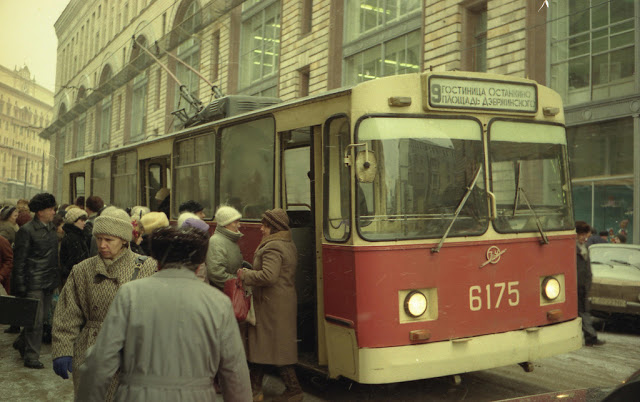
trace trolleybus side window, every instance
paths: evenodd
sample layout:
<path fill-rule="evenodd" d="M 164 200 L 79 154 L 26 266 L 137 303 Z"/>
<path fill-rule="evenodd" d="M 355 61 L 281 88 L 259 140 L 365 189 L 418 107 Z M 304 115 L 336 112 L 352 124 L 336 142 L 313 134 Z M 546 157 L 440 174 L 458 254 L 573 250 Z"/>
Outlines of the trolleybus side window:
<path fill-rule="evenodd" d="M 275 124 L 273 118 L 268 117 L 221 129 L 220 162 L 220 203 L 230 205 L 242 213 L 244 219 L 252 219 L 259 220 L 265 210 L 273 208 L 274 204 L 274 186 Z"/>
<path fill-rule="evenodd" d="M 111 158 L 109 156 L 93 160 L 91 183 L 91 191 L 90 195 L 98 196 L 107 204 L 111 203 L 111 185 L 110 181 L 111 173 Z"/>
<path fill-rule="evenodd" d="M 284 133 L 282 133 L 283 153 L 284 183 L 284 188 L 285 192 L 284 196 L 286 201 L 285 210 L 311 211 L 310 178 L 310 149 L 311 127 L 303 128 Z"/>
<path fill-rule="evenodd" d="M 135 151 L 114 155 L 112 162 L 112 171 L 113 169 L 112 181 L 114 190 L 113 195 L 112 204 L 120 208 L 132 207 L 137 205 L 137 153 Z"/>
<path fill-rule="evenodd" d="M 205 217 L 213 218 L 215 198 L 215 133 L 205 134 L 176 142 L 174 150 L 174 174 L 173 207 L 172 214 L 177 217 L 179 205 L 188 200 L 195 200 L 204 206 Z"/>
<path fill-rule="evenodd" d="M 368 117 L 358 123 L 356 134 L 356 143 L 366 143 L 376 167 L 370 178 L 359 183 L 362 191 L 356 191 L 359 229 L 361 236 L 368 240 L 385 240 L 442 237 L 450 226 L 449 236 L 480 235 L 488 228 L 488 206 L 484 181 L 482 131 L 479 121 L 471 119 L 418 118 L 392 117 Z M 363 153 L 364 147 L 358 146 L 358 151 Z M 356 175 L 359 169 L 356 158 Z"/>
<path fill-rule="evenodd" d="M 495 120 L 489 125 L 489 151 L 491 167 L 491 187 L 496 199 L 497 215 L 494 225 L 498 232 L 524 232 L 569 229 L 573 228 L 567 161 L 566 137 L 565 130 L 562 126 L 557 125 Z"/>
<path fill-rule="evenodd" d="M 324 198 L 324 232 L 327 240 L 343 242 L 347 240 L 351 232 L 350 215 L 350 182 L 349 169 L 343 162 L 344 153 L 350 142 L 349 120 L 345 117 L 339 117 L 328 121 L 325 126 L 323 142 L 324 154 L 323 174 Z"/>

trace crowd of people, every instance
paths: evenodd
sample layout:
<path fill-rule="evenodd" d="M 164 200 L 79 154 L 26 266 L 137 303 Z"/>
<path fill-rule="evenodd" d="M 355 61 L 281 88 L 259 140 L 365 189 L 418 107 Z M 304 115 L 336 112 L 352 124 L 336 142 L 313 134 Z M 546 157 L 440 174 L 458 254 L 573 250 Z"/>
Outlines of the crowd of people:
<path fill-rule="evenodd" d="M 195 401 L 216 400 L 216 394 L 222 393 L 225 401 L 263 401 L 262 385 L 265 370 L 273 365 L 282 377 L 287 390 L 276 400 L 291 401 L 302 400 L 303 394 L 293 367 L 297 361 L 295 277 L 298 253 L 292 240 L 287 213 L 281 209 L 266 210 L 262 217 L 262 238 L 251 263 L 244 261 L 238 242 L 242 236 L 239 211 L 223 204 L 215 212 L 216 227 L 212 237 L 201 203 L 191 200 L 180 205 L 178 223 L 171 225 L 166 212 L 149 210 L 146 206 L 135 206 L 127 210 L 105 205 L 99 196 L 79 197 L 73 205 L 58 205 L 53 194 L 42 193 L 0 210 L 0 280 L 3 290 L 16 297 L 38 299 L 38 307 L 33 324 L 22 328 L 10 326 L 5 332 L 20 333 L 13 345 L 23 358 L 25 368 L 43 369 L 40 354 L 42 342 L 52 342 L 53 371 L 63 379 L 73 378 L 76 400 L 91 401 L 191 400 Z M 230 299 L 222 291 L 226 281 L 237 278 L 252 295 L 255 320 L 250 323 L 237 322 Z"/>

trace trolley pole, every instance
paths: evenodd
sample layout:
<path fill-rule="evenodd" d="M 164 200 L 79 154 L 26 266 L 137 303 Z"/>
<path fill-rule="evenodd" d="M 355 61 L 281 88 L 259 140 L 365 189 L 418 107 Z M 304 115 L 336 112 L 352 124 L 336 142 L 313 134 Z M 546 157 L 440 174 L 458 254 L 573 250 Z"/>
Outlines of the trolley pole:
<path fill-rule="evenodd" d="M 42 159 L 41 172 L 41 192 L 44 192 L 44 182 L 45 164 L 45 152 L 43 151 Z"/>

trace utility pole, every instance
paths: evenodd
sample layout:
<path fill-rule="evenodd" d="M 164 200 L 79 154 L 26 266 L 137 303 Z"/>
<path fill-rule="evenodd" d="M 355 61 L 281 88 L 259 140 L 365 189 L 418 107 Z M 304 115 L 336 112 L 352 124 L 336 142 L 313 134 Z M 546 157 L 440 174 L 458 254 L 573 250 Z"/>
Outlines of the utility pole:
<path fill-rule="evenodd" d="M 44 192 L 44 182 L 45 164 L 45 152 L 43 151 L 42 159 L 41 174 L 41 192 Z"/>
<path fill-rule="evenodd" d="M 29 199 L 27 196 L 27 187 L 28 169 L 28 161 L 26 157 L 24 158 L 25 164 L 25 174 L 24 183 L 23 198 L 25 199 Z"/>

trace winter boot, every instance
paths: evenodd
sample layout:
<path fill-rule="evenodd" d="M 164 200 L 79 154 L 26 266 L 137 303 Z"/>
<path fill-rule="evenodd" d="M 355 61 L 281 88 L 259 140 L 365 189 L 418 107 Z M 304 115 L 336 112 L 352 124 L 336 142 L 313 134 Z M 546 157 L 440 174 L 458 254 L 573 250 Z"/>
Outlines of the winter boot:
<path fill-rule="evenodd" d="M 261 364 L 250 363 L 250 379 L 253 397 L 253 402 L 263 402 L 264 398 L 262 387 L 264 375 L 264 368 Z"/>
<path fill-rule="evenodd" d="M 287 366 L 283 366 L 278 368 L 281 377 L 284 383 L 286 388 L 284 393 L 278 397 L 273 399 L 274 402 L 298 402 L 303 400 L 303 392 L 301 387 L 297 379 L 294 366 L 292 364 Z"/>

